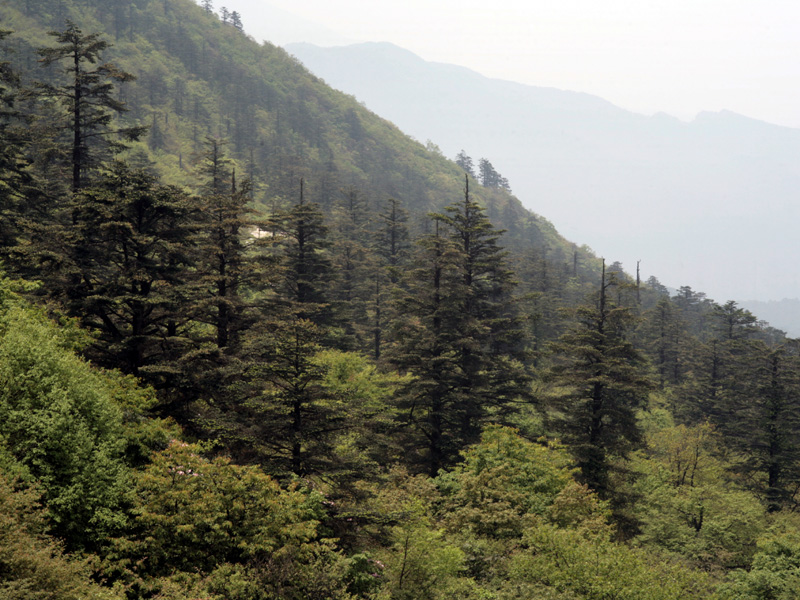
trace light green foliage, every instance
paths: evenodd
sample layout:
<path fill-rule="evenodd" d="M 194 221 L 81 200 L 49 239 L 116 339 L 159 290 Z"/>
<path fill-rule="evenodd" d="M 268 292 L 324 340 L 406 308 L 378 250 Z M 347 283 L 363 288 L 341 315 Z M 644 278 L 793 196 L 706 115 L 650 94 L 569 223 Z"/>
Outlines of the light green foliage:
<path fill-rule="evenodd" d="M 199 446 L 173 441 L 166 450 L 155 455 L 152 462 L 135 479 L 136 502 L 134 532 L 126 539 L 118 539 L 115 552 L 119 564 L 127 566 L 129 583 L 137 589 L 160 588 L 182 573 L 186 586 L 200 585 L 227 598 L 272 598 L 279 590 L 284 598 L 344 598 L 341 579 L 347 564 L 329 542 L 318 536 L 318 520 L 321 515 L 320 495 L 302 492 L 294 486 L 285 490 L 256 467 L 241 467 L 222 457 L 210 460 L 203 457 Z"/>
<path fill-rule="evenodd" d="M 124 523 L 123 505 L 128 483 L 128 470 L 123 460 L 126 444 L 123 412 L 116 401 L 124 398 L 133 405 L 141 393 L 132 388 L 131 382 L 115 375 L 95 370 L 71 351 L 75 336 L 65 335 L 51 322 L 6 293 L 0 307 L 0 434 L 7 451 L 42 488 L 55 532 L 66 538 L 71 547 L 83 547 L 97 542 Z"/>
<path fill-rule="evenodd" d="M 116 593 L 91 583 L 87 563 L 70 559 L 62 554 L 62 550 L 55 541 L 43 535 L 46 524 L 45 514 L 39 503 L 38 494 L 31 490 L 19 489 L 0 473 L 0 566 L 0 597 L 11 600 L 111 600 L 121 598 Z"/>
<path fill-rule="evenodd" d="M 337 398 L 341 398 L 346 406 L 348 424 L 339 435 L 335 450 L 340 456 L 343 464 L 349 465 L 352 475 L 363 478 L 367 472 L 373 472 L 390 457 L 399 458 L 401 451 L 391 440 L 388 434 L 395 414 L 391 399 L 397 387 L 407 382 L 410 376 L 400 376 L 394 373 L 383 373 L 366 357 L 358 353 L 333 350 L 322 350 L 312 360 L 324 369 L 323 385 Z"/>
<path fill-rule="evenodd" d="M 387 587 L 390 591 L 392 600 L 431 600 L 452 597 L 452 589 L 460 584 L 457 580 L 464 567 L 465 556 L 463 551 L 452 542 L 446 539 L 442 532 L 426 527 L 422 522 L 414 525 L 400 526 L 393 529 L 392 534 L 391 559 L 387 561 Z"/>
<path fill-rule="evenodd" d="M 639 455 L 633 467 L 642 473 L 635 487 L 641 498 L 638 507 L 642 533 L 638 541 L 644 545 L 655 545 L 688 558 L 698 565 L 708 569 L 718 567 L 733 567 L 748 564 L 755 547 L 755 540 L 763 525 L 763 508 L 753 495 L 737 487 L 726 472 L 726 465 L 721 461 L 719 443 L 712 427 L 705 424 L 689 427 L 682 425 L 666 427 L 650 433 L 648 437 L 647 459 Z"/>
<path fill-rule="evenodd" d="M 167 569 L 210 572 L 217 563 L 232 562 L 260 553 L 271 554 L 283 546 L 311 541 L 315 534 L 314 503 L 304 494 L 296 490 L 282 491 L 277 483 L 254 467 L 240 467 L 232 464 L 228 458 L 217 458 L 211 461 L 201 457 L 201 447 L 174 440 L 166 450 L 155 455 L 151 463 L 136 478 L 135 487 L 138 500 L 136 511 L 136 526 L 146 535 L 132 542 L 132 549 L 146 559 L 140 566 L 146 573 L 161 574 Z"/>
<path fill-rule="evenodd" d="M 466 568 L 464 551 L 431 518 L 438 495 L 432 481 L 424 476 L 409 476 L 402 468 L 391 471 L 379 487 L 369 505 L 376 515 L 382 515 L 389 524 L 385 532 L 388 547 L 376 549 L 375 554 L 378 558 L 379 576 L 386 579 L 383 589 L 378 597 L 395 600 L 430 600 L 457 597 L 471 598 L 475 583 L 464 576 Z"/>
<path fill-rule="evenodd" d="M 573 482 L 569 456 L 562 447 L 535 443 L 520 437 L 515 429 L 494 425 L 484 429 L 480 442 L 462 453 L 464 460 L 449 472 L 441 475 L 436 481 L 446 498 L 445 504 L 446 520 L 453 531 L 469 531 L 478 535 L 500 538 L 519 537 L 534 520 L 534 516 L 557 516 L 562 520 L 567 520 L 567 501 L 563 496 L 557 508 L 554 503 Z M 600 508 L 595 499 L 594 510 L 600 513 Z"/>
<path fill-rule="evenodd" d="M 795 600 L 800 589 L 800 520 L 796 513 L 780 513 L 774 516 L 773 525 L 758 539 L 758 547 L 749 570 L 739 569 L 730 574 L 728 582 L 720 588 L 720 595 L 728 600 Z"/>
<path fill-rule="evenodd" d="M 353 411 L 363 417 L 371 417 L 392 409 L 388 405 L 396 387 L 406 379 L 395 374 L 380 372 L 372 362 L 359 353 L 334 350 L 323 350 L 315 356 L 314 361 L 325 368 L 324 385 L 335 393 L 345 395 L 352 404 Z"/>
<path fill-rule="evenodd" d="M 708 576 L 659 558 L 655 555 L 609 541 L 607 535 L 588 534 L 584 531 L 572 529 L 561 529 L 542 523 L 526 532 L 523 541 L 525 548 L 512 557 L 508 572 L 509 585 L 523 590 L 529 588 L 532 595 L 525 594 L 517 597 L 568 598 L 587 600 L 677 600 L 711 598 L 711 588 Z"/>

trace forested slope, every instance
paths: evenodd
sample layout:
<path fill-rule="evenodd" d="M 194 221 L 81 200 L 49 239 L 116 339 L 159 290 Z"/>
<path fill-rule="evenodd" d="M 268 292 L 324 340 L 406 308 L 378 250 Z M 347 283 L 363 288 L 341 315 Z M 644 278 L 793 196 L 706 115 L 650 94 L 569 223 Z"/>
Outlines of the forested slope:
<path fill-rule="evenodd" d="M 181 2 L 41 2 L 4 2 L 0 77 L 0 248 L 4 273 L 0 289 L 0 591 L 15 598 L 397 598 L 539 598 L 562 599 L 792 598 L 800 578 L 796 498 L 800 478 L 800 361 L 797 344 L 732 302 L 720 306 L 687 287 L 673 296 L 654 278 L 643 283 L 561 240 L 545 220 L 523 211 L 499 175 L 485 186 L 445 159 L 315 79 L 277 48 L 254 44 L 237 28 L 237 17 Z"/>
<path fill-rule="evenodd" d="M 25 3 L 6 2 L 1 8 L 4 27 L 17 32 L 6 44 L 8 58 L 23 65 L 24 77 L 40 79 L 58 76 L 54 70 L 36 68 L 34 48 L 48 44 L 47 30 L 62 28 L 67 17 L 88 32 L 105 31 L 111 46 L 103 57 L 136 76 L 137 81 L 121 86 L 121 97 L 130 108 L 125 121 L 150 126 L 147 136 L 130 153 L 140 161 L 153 160 L 156 171 L 170 183 L 192 185 L 192 157 L 202 152 L 205 136 L 219 137 L 229 143 L 228 152 L 239 161 L 241 175 L 252 179 L 256 202 L 296 201 L 299 178 L 305 177 L 308 197 L 330 211 L 342 188 L 355 187 L 375 205 L 390 197 L 403 201 L 411 212 L 419 215 L 443 206 L 462 194 L 462 173 L 451 161 L 402 134 L 397 128 L 359 105 L 354 99 L 328 87 L 283 50 L 267 43 L 259 45 L 234 26 L 184 0 L 161 3 L 102 2 L 81 4 Z M 556 234 L 549 222 L 525 210 L 517 200 L 502 191 L 475 188 L 472 193 L 487 206 L 491 219 L 508 230 L 507 243 L 558 248 L 564 254 L 571 255 L 570 246 Z"/>

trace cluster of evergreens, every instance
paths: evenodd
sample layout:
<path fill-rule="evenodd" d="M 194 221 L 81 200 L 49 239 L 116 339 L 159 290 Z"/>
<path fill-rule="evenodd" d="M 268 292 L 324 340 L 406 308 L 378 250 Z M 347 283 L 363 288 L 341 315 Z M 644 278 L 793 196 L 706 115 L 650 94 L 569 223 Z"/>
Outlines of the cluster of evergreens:
<path fill-rule="evenodd" d="M 239 19 L 188 2 L 27 0 L 1 5 L 0 131 L 0 593 L 12 598 L 241 599 L 623 599 L 734 598 L 744 600 L 793 599 L 800 584 L 800 525 L 794 512 L 800 483 L 800 358 L 797 345 L 732 302 L 719 305 L 687 287 L 672 294 L 654 278 L 643 283 L 559 239 L 547 222 L 524 211 L 502 183 L 476 179 L 313 78 L 278 50 L 246 38 Z"/>

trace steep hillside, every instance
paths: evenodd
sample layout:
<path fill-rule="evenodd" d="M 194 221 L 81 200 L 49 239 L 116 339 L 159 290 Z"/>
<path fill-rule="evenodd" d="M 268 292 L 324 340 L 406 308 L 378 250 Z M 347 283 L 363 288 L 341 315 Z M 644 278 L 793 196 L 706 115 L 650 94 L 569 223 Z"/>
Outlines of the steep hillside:
<path fill-rule="evenodd" d="M 46 31 L 62 28 L 68 18 L 87 32 L 102 32 L 113 45 L 104 57 L 138 76 L 121 90 L 130 110 L 125 119 L 150 126 L 148 138 L 128 152 L 129 160 L 154 163 L 153 168 L 167 181 L 192 186 L 192 156 L 200 150 L 206 135 L 228 140 L 229 150 L 254 183 L 253 199 L 268 208 L 297 198 L 300 177 L 305 178 L 308 196 L 329 211 L 344 189 L 359 189 L 376 207 L 390 197 L 403 201 L 419 222 L 425 213 L 450 203 L 463 195 L 463 172 L 433 146 L 425 147 L 345 95 L 328 87 L 283 50 L 267 43 L 260 45 L 233 26 L 188 0 L 128 3 L 89 2 L 79 9 L 57 2 L 39 2 L 35 11 L 30 3 L 11 0 L 0 5 L 3 26 L 16 32 L 7 41 L 11 58 L 28 80 L 56 76 L 55 72 L 36 68 L 34 48 L 53 44 Z M 509 231 L 505 242 L 512 247 L 545 247 L 571 261 L 574 247 L 559 236 L 548 221 L 524 209 L 518 200 L 505 192 L 473 186 L 473 195 L 486 206 L 492 220 Z"/>
<path fill-rule="evenodd" d="M 673 295 L 653 277 L 643 285 L 560 238 L 548 222 L 523 210 L 500 175 L 464 195 L 464 172 L 430 145 L 425 148 L 341 93 L 331 91 L 280 50 L 257 45 L 232 24 L 187 2 L 15 0 L 0 7 L 0 216 L 0 587 L 2 598 L 278 600 L 606 599 L 656 600 L 789 598 L 797 587 L 797 492 L 800 486 L 800 359 L 797 344 L 732 302 L 720 306 L 686 286 Z M 143 135 L 142 122 L 150 131 L 112 161 L 120 142 Z M 140 75 L 136 82 L 98 55 Z M 118 116 L 120 91 L 131 111 Z M 110 52 L 99 35 L 117 40 Z"/>
<path fill-rule="evenodd" d="M 461 67 L 427 62 L 412 53 L 392 45 L 370 43 L 328 49 L 294 43 L 286 48 L 331 85 L 354 95 L 372 109 L 420 139 L 433 138 L 449 157 L 463 149 L 475 159 L 485 156 L 510 180 L 513 189 L 527 206 L 547 215 L 568 238 L 579 239 L 610 259 L 622 261 L 629 270 L 641 259 L 643 269 L 675 287 L 686 285 L 702 289 L 717 300 L 774 299 L 798 297 L 800 284 L 785 259 L 800 251 L 793 229 L 799 216 L 797 204 L 790 202 L 800 182 L 800 170 L 794 157 L 800 153 L 800 130 L 775 126 L 728 112 L 702 113 L 688 123 L 660 113 L 650 117 L 623 110 L 595 96 L 490 79 Z"/>

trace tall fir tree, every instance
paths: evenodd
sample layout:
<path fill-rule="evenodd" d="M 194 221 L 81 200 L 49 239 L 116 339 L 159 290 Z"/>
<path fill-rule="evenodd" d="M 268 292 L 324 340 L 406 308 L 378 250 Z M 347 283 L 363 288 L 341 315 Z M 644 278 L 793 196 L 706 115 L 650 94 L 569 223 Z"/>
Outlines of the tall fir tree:
<path fill-rule="evenodd" d="M 755 488 L 763 498 L 770 513 L 793 506 L 800 483 L 800 359 L 796 342 L 776 348 L 771 348 L 759 343 L 750 360 L 756 367 L 750 380 L 749 393 L 738 397 L 734 419 L 721 428 L 744 459 L 740 467 L 755 484 Z"/>
<path fill-rule="evenodd" d="M 337 468 L 333 450 L 334 439 L 345 422 L 341 397 L 322 385 L 327 370 L 315 360 L 316 355 L 333 339 L 330 329 L 334 317 L 329 297 L 332 273 L 327 251 L 330 245 L 322 214 L 317 205 L 306 201 L 304 183 L 301 179 L 299 201 L 289 210 L 277 216 L 274 223 L 276 277 L 273 290 L 265 299 L 267 315 L 243 333 L 241 358 L 243 367 L 241 379 L 230 383 L 230 394 L 236 399 L 216 425 L 219 434 L 236 456 L 244 460 L 261 462 L 282 476 L 306 476 L 330 474 Z"/>
<path fill-rule="evenodd" d="M 133 75 L 119 69 L 111 63 L 102 63 L 93 68 L 109 45 L 98 33 L 86 34 L 72 22 L 68 21 L 63 31 L 52 31 L 48 34 L 55 38 L 56 46 L 39 48 L 40 62 L 45 66 L 66 61 L 64 71 L 67 75 L 67 81 L 60 85 L 37 83 L 37 96 L 58 101 L 64 108 L 63 130 L 69 133 L 68 151 L 71 174 L 71 189 L 75 192 L 86 185 L 88 173 L 102 165 L 109 155 L 122 149 L 124 145 L 119 139 L 132 141 L 141 138 L 147 127 L 139 126 L 113 127 L 114 117 L 126 111 L 125 104 L 114 97 L 115 84 L 134 80 Z"/>
<path fill-rule="evenodd" d="M 407 265 L 410 257 L 410 246 L 408 226 L 408 213 L 399 201 L 390 197 L 376 219 L 371 248 L 375 257 L 370 278 L 371 293 L 368 304 L 368 312 L 372 328 L 372 353 L 376 361 L 381 359 L 390 324 L 396 317 L 395 305 L 391 301 L 392 297 L 399 292 L 402 272 Z"/>
<path fill-rule="evenodd" d="M 655 306 L 645 312 L 641 332 L 642 344 L 658 374 L 659 386 L 662 390 L 668 385 L 674 386 L 680 383 L 685 368 L 683 367 L 685 348 L 688 343 L 688 335 L 679 310 L 668 296 L 661 296 Z"/>
<path fill-rule="evenodd" d="M 630 311 L 613 303 L 608 292 L 616 283 L 613 278 L 608 278 L 603 267 L 600 288 L 592 300 L 576 309 L 574 325 L 552 345 L 555 363 L 550 372 L 550 378 L 558 391 L 552 403 L 554 425 L 575 457 L 582 481 L 604 498 L 614 499 L 617 491 L 612 486 L 611 477 L 615 461 L 624 458 L 642 442 L 641 430 L 637 422 L 637 411 L 645 407 L 651 384 L 646 375 L 646 362 L 627 339 L 633 323 Z"/>
<path fill-rule="evenodd" d="M 370 334 L 371 324 L 367 309 L 373 290 L 373 277 L 376 267 L 369 251 L 370 241 L 370 216 L 366 200 L 361 192 L 353 187 L 342 191 L 333 211 L 330 254 L 332 266 L 337 275 L 331 288 L 331 297 L 339 309 L 339 316 L 343 324 L 346 336 L 352 340 L 353 348 L 368 352 L 373 345 Z"/>
<path fill-rule="evenodd" d="M 327 336 L 325 329 L 294 311 L 289 311 L 256 324 L 245 337 L 244 357 L 247 367 L 242 381 L 233 385 L 233 390 L 240 396 L 233 419 L 235 423 L 226 425 L 226 438 L 236 455 L 245 460 L 257 461 L 268 466 L 271 472 L 283 477 L 290 476 L 332 475 L 337 469 L 333 442 L 346 424 L 345 398 L 323 385 L 327 370 L 315 358 Z"/>
<path fill-rule="evenodd" d="M 299 181 L 299 200 L 291 209 L 277 215 L 272 226 L 279 240 L 277 246 L 280 273 L 276 299 L 278 303 L 288 307 L 301 319 L 305 319 L 323 327 L 331 326 L 334 321 L 334 312 L 329 293 L 333 276 L 333 272 L 328 252 L 330 242 L 323 215 L 318 204 L 306 202 L 304 180 Z"/>
<path fill-rule="evenodd" d="M 64 209 L 72 215 L 75 223 L 62 228 L 59 237 L 36 240 L 30 247 L 35 253 L 31 258 L 39 263 L 48 282 L 47 292 L 61 301 L 70 313 L 98 335 L 90 353 L 102 364 L 144 377 L 156 385 L 163 384 L 160 373 L 186 343 L 182 330 L 190 317 L 186 310 L 190 267 L 194 266 L 192 254 L 192 239 L 197 217 L 196 205 L 193 199 L 179 189 L 159 184 L 148 174 L 130 169 L 118 162 L 96 185 L 74 194 Z"/>
<path fill-rule="evenodd" d="M 196 241 L 200 258 L 198 268 L 198 320 L 211 326 L 213 330 L 213 341 L 219 349 L 237 345 L 240 332 L 246 328 L 258 317 L 251 302 L 245 300 L 245 294 L 266 286 L 268 277 L 264 247 L 269 240 L 262 235 L 264 223 L 248 205 L 249 199 L 249 181 L 237 186 L 235 167 L 225 154 L 223 142 L 215 138 L 206 138 L 205 151 L 200 157 L 197 170 L 204 183 L 199 192 L 200 224 Z"/>
<path fill-rule="evenodd" d="M 397 313 L 401 316 L 393 323 L 391 361 L 401 372 L 408 372 L 414 377 L 398 391 L 399 425 L 404 434 L 408 460 L 420 464 L 433 477 L 440 469 L 454 462 L 462 446 L 460 438 L 461 422 L 460 396 L 456 392 L 460 387 L 460 375 L 458 358 L 458 324 L 465 295 L 463 280 L 456 266 L 459 258 L 459 248 L 443 234 L 440 220 L 435 220 L 433 233 L 419 240 L 412 265 L 406 279 L 404 293 L 397 303 Z"/>
<path fill-rule="evenodd" d="M 20 229 L 20 222 L 26 206 L 25 198 L 26 190 L 30 185 L 32 179 L 26 169 L 27 163 L 24 155 L 25 147 L 25 121 L 16 106 L 20 91 L 20 76 L 11 66 L 10 61 L 0 61 L 0 250 L 16 245 Z M 0 29 L 0 45 L 13 32 Z"/>
<path fill-rule="evenodd" d="M 482 207 L 470 197 L 469 178 L 465 177 L 464 199 L 460 202 L 447 207 L 445 213 L 435 217 L 448 226 L 452 242 L 460 250 L 457 265 L 463 284 L 464 294 L 458 331 L 460 336 L 458 344 L 458 360 L 461 373 L 460 390 L 462 397 L 461 436 L 464 443 L 475 443 L 479 438 L 480 432 L 489 417 L 499 419 L 515 409 L 520 402 L 530 399 L 530 377 L 523 366 L 527 359 L 524 329 L 513 294 L 516 283 L 507 264 L 507 253 L 500 245 L 500 239 L 504 231 L 495 229 Z"/>
<path fill-rule="evenodd" d="M 480 206 L 470 196 L 467 184 L 463 201 L 448 207 L 445 213 L 432 215 L 436 232 L 421 241 L 414 268 L 406 279 L 399 306 L 392 360 L 398 366 L 411 372 L 416 378 L 402 390 L 401 401 L 404 423 L 417 434 L 415 446 L 422 451 L 420 458 L 430 474 L 435 475 L 439 469 L 453 463 L 461 449 L 478 440 L 483 426 L 491 420 L 502 420 L 522 402 L 530 399 L 530 378 L 523 365 L 525 354 L 523 331 L 512 295 L 514 281 L 499 240 L 502 233 L 493 227 Z"/>

